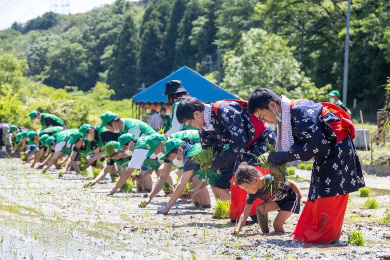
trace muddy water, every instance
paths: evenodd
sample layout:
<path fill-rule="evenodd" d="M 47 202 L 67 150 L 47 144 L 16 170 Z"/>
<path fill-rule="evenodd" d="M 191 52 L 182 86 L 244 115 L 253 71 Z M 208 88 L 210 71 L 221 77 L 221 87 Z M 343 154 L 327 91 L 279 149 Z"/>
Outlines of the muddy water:
<path fill-rule="evenodd" d="M 136 207 L 143 199 L 143 193 L 119 193 L 112 197 L 104 196 L 113 186 L 108 180 L 88 190 L 82 188 L 87 178 L 70 174 L 59 180 L 55 171 L 44 175 L 24 165 L 18 160 L 0 159 L 0 259 L 188 259 L 258 259 L 262 258 L 279 259 L 383 259 L 390 256 L 390 227 L 378 224 L 383 216 L 390 197 L 386 189 L 372 190 L 381 206 L 373 211 L 362 208 L 366 198 L 361 198 L 356 195 L 351 195 L 340 244 L 327 246 L 304 245 L 291 240 L 288 233 L 283 235 L 260 235 L 257 224 L 245 227 L 245 234 L 241 236 L 231 235 L 233 224 L 226 220 L 216 220 L 211 218 L 212 210 L 196 207 L 187 201 L 179 201 L 172 209 L 169 215 L 165 216 L 156 214 L 157 209 L 165 204 L 168 198 L 160 196 L 143 210 Z M 367 247 L 351 247 L 346 245 L 347 233 L 354 229 L 361 229 L 366 239 Z M 294 215 L 287 222 L 285 228 L 288 232 L 292 231 L 299 215 Z M 305 180 L 298 183 L 307 194 L 308 184 Z M 275 217 L 274 213 L 269 216 L 271 220 Z"/>

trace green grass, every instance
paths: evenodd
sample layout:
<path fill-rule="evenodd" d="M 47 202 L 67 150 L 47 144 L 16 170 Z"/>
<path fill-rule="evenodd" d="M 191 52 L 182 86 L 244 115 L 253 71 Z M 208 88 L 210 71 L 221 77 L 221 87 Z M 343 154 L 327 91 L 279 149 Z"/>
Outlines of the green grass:
<path fill-rule="evenodd" d="M 304 170 L 306 167 L 307 166 L 303 163 L 299 163 L 301 164 L 298 164 L 298 169 L 300 169 Z"/>
<path fill-rule="evenodd" d="M 360 197 L 369 197 L 371 190 L 369 187 L 364 187 L 359 189 L 360 195 Z"/>
<path fill-rule="evenodd" d="M 361 231 L 353 230 L 352 232 L 348 234 L 348 244 L 354 246 L 364 246 L 365 244 L 362 232 Z"/>
<path fill-rule="evenodd" d="M 370 199 L 367 199 L 364 205 L 367 209 L 375 209 L 379 207 L 379 205 L 376 199 L 374 198 Z"/>
<path fill-rule="evenodd" d="M 229 217 L 230 205 L 230 201 L 228 200 L 221 200 L 217 199 L 216 202 L 216 204 L 213 213 L 213 218 L 224 219 Z"/>
<path fill-rule="evenodd" d="M 288 172 L 288 176 L 295 175 L 295 168 L 291 167 L 288 167 L 287 174 Z"/>
<path fill-rule="evenodd" d="M 390 210 L 386 210 L 385 214 L 386 214 L 382 220 L 382 223 L 388 226 L 390 226 Z"/>
<path fill-rule="evenodd" d="M 121 186 L 120 191 L 127 193 L 131 192 L 133 188 L 134 185 L 131 179 L 130 178 Z"/>

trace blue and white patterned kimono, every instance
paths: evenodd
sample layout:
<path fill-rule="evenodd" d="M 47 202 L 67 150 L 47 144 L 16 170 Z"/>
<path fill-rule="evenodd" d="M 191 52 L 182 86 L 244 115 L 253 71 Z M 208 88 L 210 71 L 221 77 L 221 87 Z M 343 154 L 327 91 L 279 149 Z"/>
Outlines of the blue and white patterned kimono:
<path fill-rule="evenodd" d="M 342 195 L 356 191 L 361 187 L 365 186 L 361 165 L 354 146 L 350 136 L 337 143 L 337 136 L 331 127 L 327 122 L 337 121 L 341 120 L 331 112 L 322 117 L 320 116 L 324 105 L 310 100 L 300 100 L 291 108 L 291 114 L 292 134 L 294 139 L 294 143 L 286 155 L 286 161 L 291 161 L 298 160 L 307 161 L 314 157 L 314 162 L 308 198 L 311 202 L 318 198 Z"/>

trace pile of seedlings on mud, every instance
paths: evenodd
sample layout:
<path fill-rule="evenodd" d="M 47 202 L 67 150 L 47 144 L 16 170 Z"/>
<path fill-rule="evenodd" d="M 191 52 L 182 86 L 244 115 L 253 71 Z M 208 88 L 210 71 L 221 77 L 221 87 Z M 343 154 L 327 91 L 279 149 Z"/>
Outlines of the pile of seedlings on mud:
<path fill-rule="evenodd" d="M 216 219 L 225 219 L 229 217 L 230 207 L 230 200 L 221 200 L 217 199 L 216 202 L 215 207 L 213 212 L 212 217 Z"/>
<path fill-rule="evenodd" d="M 357 230 L 353 230 L 352 232 L 348 234 L 348 244 L 354 246 L 364 246 L 365 244 L 365 243 L 362 232 Z"/>

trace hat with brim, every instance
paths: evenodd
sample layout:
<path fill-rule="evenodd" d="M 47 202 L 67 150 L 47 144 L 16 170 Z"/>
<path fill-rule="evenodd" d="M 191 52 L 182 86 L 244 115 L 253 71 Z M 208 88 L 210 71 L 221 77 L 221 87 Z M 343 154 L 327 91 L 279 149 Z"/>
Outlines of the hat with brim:
<path fill-rule="evenodd" d="M 120 146 L 126 145 L 127 144 L 134 139 L 133 135 L 129 133 L 121 135 L 118 139 Z"/>
<path fill-rule="evenodd" d="M 168 95 L 178 93 L 187 92 L 187 91 L 183 86 L 181 82 L 182 81 L 176 80 L 171 80 L 166 83 L 164 95 Z"/>
<path fill-rule="evenodd" d="M 36 110 L 33 110 L 29 112 L 29 116 L 31 120 L 36 116 L 37 112 Z"/>
<path fill-rule="evenodd" d="M 153 134 L 149 136 L 148 136 L 145 142 L 146 146 L 147 146 L 148 152 L 146 156 L 146 157 L 150 157 L 154 152 L 157 147 L 164 141 L 166 140 L 164 136 L 160 134 Z"/>
<path fill-rule="evenodd" d="M 84 138 L 85 138 L 88 132 L 88 130 L 93 126 L 89 124 L 83 124 L 81 127 L 80 125 L 79 132 L 82 136 Z"/>
<path fill-rule="evenodd" d="M 50 136 L 45 140 L 45 144 L 49 149 L 50 147 L 55 140 L 56 139 L 52 136 Z"/>
<path fill-rule="evenodd" d="M 68 143 L 70 144 L 74 144 L 75 143 L 81 138 L 82 138 L 81 134 L 77 131 L 75 131 L 70 134 Z"/>
<path fill-rule="evenodd" d="M 44 147 L 46 141 L 50 136 L 46 134 L 44 134 L 40 137 L 40 141 L 41 143 L 40 148 Z"/>
<path fill-rule="evenodd" d="M 18 130 L 17 126 L 15 125 L 11 125 L 8 131 L 8 133 L 11 133 L 13 131 Z"/>
<path fill-rule="evenodd" d="M 33 140 L 37 134 L 35 131 L 32 131 L 28 132 L 27 136 L 30 141 L 34 141 Z"/>
<path fill-rule="evenodd" d="M 100 117 L 102 121 L 102 124 L 99 126 L 103 127 L 107 125 L 107 123 L 111 122 L 112 121 L 118 117 L 118 115 L 110 111 L 106 111 L 108 112 L 103 113 Z"/>
<path fill-rule="evenodd" d="M 172 138 L 168 140 L 164 143 L 165 151 L 165 153 L 163 157 L 159 158 L 162 160 L 165 160 L 168 155 L 174 148 L 179 147 L 185 145 L 185 142 L 179 139 L 175 138 Z"/>
<path fill-rule="evenodd" d="M 333 90 L 327 95 L 330 96 L 335 96 L 339 98 L 341 97 L 339 91 Z"/>

